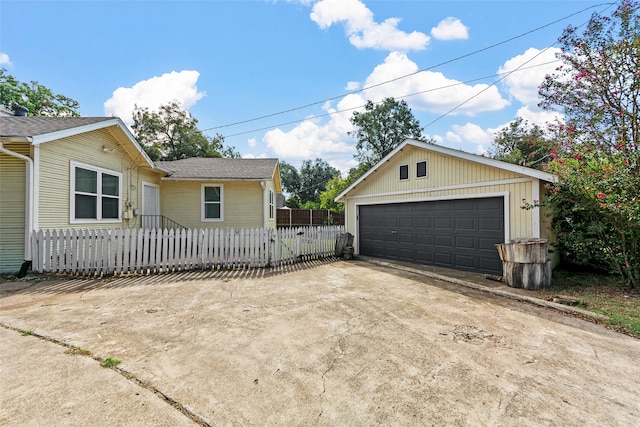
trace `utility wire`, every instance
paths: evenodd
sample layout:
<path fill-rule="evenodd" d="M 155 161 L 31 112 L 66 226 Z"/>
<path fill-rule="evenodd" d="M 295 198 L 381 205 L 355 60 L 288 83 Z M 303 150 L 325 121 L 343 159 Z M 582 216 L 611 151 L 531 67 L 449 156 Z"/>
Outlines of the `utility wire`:
<path fill-rule="evenodd" d="M 527 67 L 522 66 L 531 61 L 534 57 L 527 61 L 521 66 L 508 73 L 500 73 L 472 79 L 447 85 L 395 97 L 395 99 L 402 99 L 427 93 L 450 88 L 496 77 L 500 77 L 497 81 L 449 111 L 445 115 L 460 107 L 470 100 L 516 71 L 522 71 L 558 62 L 560 60 L 549 61 Z M 251 130 L 228 135 L 225 135 L 225 138 L 233 137 L 269 129 L 282 126 L 314 120 L 318 118 L 330 116 L 358 109 L 365 107 L 363 105 L 358 106 L 316 115 L 304 119 L 300 119 Z M 541 54 L 541 51 L 536 57 Z"/>
<path fill-rule="evenodd" d="M 603 6 L 611 7 L 614 3 L 601 3 L 599 4 L 590 6 L 541 26 L 515 36 L 471 52 L 439 63 L 423 69 L 401 76 L 339 95 L 285 110 L 253 118 L 208 128 L 201 130 L 202 132 L 225 128 L 260 120 L 288 113 L 342 98 L 352 94 L 356 94 L 400 80 L 427 71 L 449 64 L 491 49 L 536 32 L 591 9 Z M 257 129 L 257 131 L 265 129 Z M 236 136 L 236 134 L 228 136 Z"/>

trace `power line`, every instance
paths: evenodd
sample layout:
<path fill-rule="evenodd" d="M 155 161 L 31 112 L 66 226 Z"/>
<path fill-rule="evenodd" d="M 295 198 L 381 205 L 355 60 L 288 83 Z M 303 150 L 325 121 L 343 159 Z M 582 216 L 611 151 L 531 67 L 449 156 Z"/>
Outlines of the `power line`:
<path fill-rule="evenodd" d="M 222 125 L 212 127 L 201 130 L 201 132 L 215 130 L 240 125 L 292 112 L 339 99 L 350 95 L 359 93 L 413 76 L 422 72 L 431 70 L 460 60 L 491 49 L 536 32 L 570 18 L 591 9 L 603 6 L 610 7 L 616 3 L 601 3 L 599 4 L 590 6 L 541 26 L 504 40 L 471 52 L 416 71 L 411 73 L 382 82 L 364 87 L 350 92 L 300 106 L 253 118 Z M 229 137 L 236 136 L 240 134 L 229 135 Z M 254 130 L 255 131 L 263 130 L 265 128 Z"/>
<path fill-rule="evenodd" d="M 445 114 L 448 114 L 457 108 L 470 100 L 516 71 L 522 71 L 558 62 L 558 60 L 555 60 L 527 67 L 519 67 L 509 73 L 500 73 L 468 80 L 425 90 L 396 97 L 394 99 L 402 99 L 427 93 L 450 88 L 492 78 L 500 77 L 498 81 L 494 82 L 482 91 L 467 100 Z M 224 136 L 226 138 L 233 137 L 275 128 L 276 127 L 285 126 L 290 124 L 301 123 L 323 117 L 326 117 L 342 113 L 359 109 L 365 107 L 365 105 L 358 106 L 316 115 L 308 118 L 295 120 L 250 130 Z M 525 63 L 531 62 L 535 57 Z M 507 74 L 501 78 L 503 74 Z M 541 54 L 540 52 L 536 57 Z"/>

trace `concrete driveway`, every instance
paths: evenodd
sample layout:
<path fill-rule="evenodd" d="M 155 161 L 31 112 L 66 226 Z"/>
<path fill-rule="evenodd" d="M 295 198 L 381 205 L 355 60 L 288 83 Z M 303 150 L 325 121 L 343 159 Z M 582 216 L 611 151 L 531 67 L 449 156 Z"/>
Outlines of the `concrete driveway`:
<path fill-rule="evenodd" d="M 277 270 L 229 271 L 104 280 L 73 280 L 36 284 L 21 290 L 4 289 L 0 309 L 0 425 L 537 425 L 640 425 L 640 341 L 557 312 L 411 273 L 358 261 L 335 261 L 300 264 Z M 100 361 L 108 357 L 122 360 L 116 369 L 101 368 Z"/>

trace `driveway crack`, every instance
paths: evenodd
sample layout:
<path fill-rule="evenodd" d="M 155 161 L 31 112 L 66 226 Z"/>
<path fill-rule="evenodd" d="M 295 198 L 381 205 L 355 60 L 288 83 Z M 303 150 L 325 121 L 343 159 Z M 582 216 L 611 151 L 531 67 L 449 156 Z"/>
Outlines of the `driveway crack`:
<path fill-rule="evenodd" d="M 118 373 L 125 378 L 138 386 L 150 391 L 156 396 L 173 407 L 185 416 L 199 425 L 203 427 L 209 427 L 212 425 L 202 417 L 179 402 L 149 383 L 138 378 L 135 374 L 125 370 L 117 366 L 112 366 L 105 369 L 110 369 Z M 56 344 L 71 350 L 70 354 L 73 354 L 91 358 L 99 362 L 104 367 L 104 359 L 95 355 L 91 352 L 87 350 L 56 339 L 52 337 L 40 334 L 30 330 L 24 330 L 0 322 L 0 326 L 8 330 L 14 331 L 26 336 L 27 335 Z"/>

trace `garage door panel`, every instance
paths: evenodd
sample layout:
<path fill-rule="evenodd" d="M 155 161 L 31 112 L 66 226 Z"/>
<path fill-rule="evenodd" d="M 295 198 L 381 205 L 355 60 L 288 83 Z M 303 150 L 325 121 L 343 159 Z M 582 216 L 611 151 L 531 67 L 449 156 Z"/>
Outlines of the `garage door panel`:
<path fill-rule="evenodd" d="M 439 230 L 443 230 L 448 231 L 452 229 L 451 218 L 445 217 L 437 217 L 435 218 L 434 219 L 434 229 Z"/>
<path fill-rule="evenodd" d="M 482 250 L 486 250 L 492 252 L 497 250 L 495 246 L 495 239 L 493 238 L 479 238 L 478 241 L 478 249 Z"/>
<path fill-rule="evenodd" d="M 456 218 L 455 221 L 455 230 L 458 231 L 472 231 L 476 229 L 477 227 L 475 218 Z"/>
<path fill-rule="evenodd" d="M 464 248 L 473 250 L 477 245 L 476 240 L 474 237 L 470 236 L 456 236 L 455 239 L 455 247 L 458 248 Z"/>
<path fill-rule="evenodd" d="M 434 245 L 440 247 L 449 247 L 449 248 L 453 247 L 453 241 L 452 236 L 448 235 L 436 235 L 434 239 Z"/>
<path fill-rule="evenodd" d="M 383 205 L 368 205 L 359 207 L 359 252 L 364 255 L 386 257 L 392 259 L 446 267 L 491 273 L 501 273 L 503 267 L 494 244 L 503 242 L 504 236 L 504 198 L 496 198 L 399 203 Z"/>
<path fill-rule="evenodd" d="M 501 230 L 503 227 L 503 223 L 500 219 L 494 218 L 480 218 L 478 222 L 478 229 L 481 231 L 492 231 Z"/>

